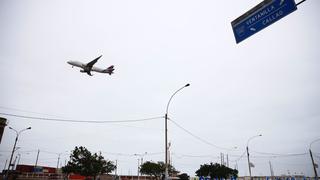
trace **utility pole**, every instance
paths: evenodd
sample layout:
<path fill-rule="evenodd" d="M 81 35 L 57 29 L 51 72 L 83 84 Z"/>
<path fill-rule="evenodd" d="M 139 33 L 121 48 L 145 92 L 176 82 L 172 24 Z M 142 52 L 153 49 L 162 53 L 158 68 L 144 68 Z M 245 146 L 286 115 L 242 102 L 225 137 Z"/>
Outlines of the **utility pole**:
<path fill-rule="evenodd" d="M 8 159 L 6 159 L 4 167 L 3 171 L 4 169 L 5 171 L 7 163 Z"/>
<path fill-rule="evenodd" d="M 37 167 L 38 159 L 40 151 L 40 149 L 38 149 L 36 160 L 35 165 L 35 169 Z"/>
<path fill-rule="evenodd" d="M 118 165 L 117 164 L 117 159 L 116 162 L 116 168 L 115 175 L 117 176 Z"/>
<path fill-rule="evenodd" d="M 272 166 L 271 161 L 269 161 L 270 170 L 271 176 L 271 180 L 275 179 L 274 178 L 274 172 Z"/>
<path fill-rule="evenodd" d="M 140 161 L 140 159 L 138 157 L 138 161 L 137 172 L 137 176 L 138 180 L 139 180 L 139 171 L 140 167 L 139 169 Z"/>
<path fill-rule="evenodd" d="M 57 162 L 57 166 L 56 170 L 58 171 L 60 158 L 60 154 L 59 153 Z"/>
<path fill-rule="evenodd" d="M 224 157 L 224 153 L 222 153 L 222 165 L 225 165 Z"/>
<path fill-rule="evenodd" d="M 141 157 L 140 166 L 144 165 L 143 164 L 143 157 Z M 143 173 L 140 174 L 143 175 Z"/>
<path fill-rule="evenodd" d="M 248 146 L 246 148 L 247 153 L 248 165 L 249 170 L 250 180 L 252 180 L 251 171 L 251 166 L 249 157 L 249 153 Z"/>
<path fill-rule="evenodd" d="M 21 154 L 18 154 L 19 158 L 18 159 L 17 165 L 19 165 L 20 164 Z"/>
<path fill-rule="evenodd" d="M 15 168 L 15 165 L 17 161 L 18 156 L 15 156 L 15 158 L 12 164 L 13 164 L 12 167 L 11 171 L 12 170 L 16 169 Z"/>
<path fill-rule="evenodd" d="M 226 155 L 227 163 L 227 167 L 229 167 L 229 163 L 228 154 Z"/>
<path fill-rule="evenodd" d="M 143 157 L 141 157 L 140 165 L 141 164 L 142 166 L 143 162 Z"/>
<path fill-rule="evenodd" d="M 138 174 L 138 180 L 139 180 L 141 174 L 142 176 L 142 173 L 140 173 L 140 167 L 142 166 L 143 162 L 143 156 L 147 154 L 147 152 L 143 153 L 145 154 L 135 154 L 133 155 L 138 157 L 138 171 L 137 176 Z M 140 160 L 141 158 L 141 162 Z"/>
<path fill-rule="evenodd" d="M 220 153 L 221 163 L 221 165 L 226 165 L 224 158 L 224 153 Z"/>
<path fill-rule="evenodd" d="M 170 150 L 171 146 L 171 142 L 169 142 L 168 145 L 168 151 L 167 149 L 168 153 L 168 168 L 171 164 L 171 154 Z M 170 175 L 169 174 L 169 176 L 170 176 Z"/>

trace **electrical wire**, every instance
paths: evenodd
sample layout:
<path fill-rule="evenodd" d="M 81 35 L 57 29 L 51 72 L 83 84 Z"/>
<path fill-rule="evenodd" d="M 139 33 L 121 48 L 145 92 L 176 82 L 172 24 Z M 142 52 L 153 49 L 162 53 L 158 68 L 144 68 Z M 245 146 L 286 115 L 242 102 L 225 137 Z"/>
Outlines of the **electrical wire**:
<path fill-rule="evenodd" d="M 152 153 L 148 153 L 144 155 L 146 156 L 148 156 L 151 155 L 149 156 L 155 155 L 164 154 L 164 152 L 156 152 Z"/>
<path fill-rule="evenodd" d="M 303 156 L 309 154 L 307 153 L 297 153 L 283 154 L 272 153 L 264 152 L 260 152 L 252 150 L 251 151 L 256 153 L 258 154 L 271 155 L 273 157 L 284 157 L 299 156 Z"/>
<path fill-rule="evenodd" d="M 315 154 L 314 155 L 316 158 L 320 159 L 320 156 Z"/>
<path fill-rule="evenodd" d="M 130 157 L 137 156 L 135 154 L 131 154 L 121 153 L 115 153 L 102 151 L 102 153 L 109 155 L 122 156 L 126 156 Z M 143 156 L 151 156 L 155 155 L 164 154 L 164 152 L 153 152 L 155 153 L 151 153 L 143 154 Z"/>
<path fill-rule="evenodd" d="M 41 153 L 53 154 L 55 155 L 64 154 L 62 153 L 58 153 L 44 150 L 40 150 Z"/>
<path fill-rule="evenodd" d="M 71 119 L 53 118 L 39 117 L 33 116 L 29 116 L 14 114 L 0 112 L 1 115 L 16 117 L 21 118 L 37 120 L 46 121 L 66 122 L 69 123 L 125 123 L 136 122 L 147 121 L 157 119 L 164 118 L 163 116 L 159 116 L 155 117 L 138 119 L 129 120 L 107 121 L 103 121 L 91 120 L 93 121 L 80 120 Z M 250 150 L 258 154 L 268 155 L 270 156 L 253 156 L 251 157 L 259 158 L 259 157 L 264 158 L 273 157 L 271 158 L 282 157 L 303 156 L 309 153 L 302 153 L 282 154 L 265 152 L 261 152 Z M 170 119 L 167 119 L 172 122 L 178 127 L 193 137 L 206 144 L 214 147 L 219 149 L 228 150 L 232 150 L 232 149 L 219 146 L 218 146 L 207 141 L 194 134 L 180 125 L 174 121 Z M 18 109 L 4 107 L 0 105 L 0 108 L 4 109 L 8 109 L 25 112 L 30 112 L 32 111 L 26 111 Z M 234 161 L 238 161 L 243 158 L 246 152 L 246 151 L 241 155 L 231 155 L 229 156 L 239 157 L 239 158 Z M 110 154 L 122 156 L 132 156 L 131 154 L 113 153 L 108 153 L 106 154 Z M 190 157 L 206 157 L 204 156 L 183 155 L 181 156 Z M 60 154 L 58 153 L 42 151 L 43 152 L 54 154 Z M 39 114 L 46 115 L 48 114 L 36 113 Z M 151 155 L 152 153 L 148 153 L 148 155 Z M 155 154 L 160 154 L 158 153 L 153 153 Z M 319 158 L 319 156 L 316 157 Z"/>
<path fill-rule="evenodd" d="M 243 158 L 246 152 L 245 150 L 242 155 L 236 160 L 235 159 L 236 162 Z"/>
<path fill-rule="evenodd" d="M 41 115 L 50 116 L 59 117 L 62 118 L 60 116 L 48 114 L 42 113 L 31 111 L 21 109 L 8 107 L 2 106 L 0 104 L 0 109 L 4 109 L 8 110 L 21 112 L 28 113 L 36 114 Z"/>
<path fill-rule="evenodd" d="M 186 129 L 184 128 L 180 125 L 174 121 L 170 119 L 168 120 L 170 121 L 176 125 L 178 127 L 193 137 L 206 144 L 216 148 L 219 149 L 228 150 L 232 150 L 231 148 L 227 148 L 219 146 L 218 146 L 207 141 L 203 139 L 198 136 L 195 135 Z"/>
<path fill-rule="evenodd" d="M 273 157 L 271 158 L 287 157 L 300 156 L 304 156 L 308 154 L 309 153 L 300 153 L 282 154 L 271 153 L 263 152 L 251 151 L 253 150 L 250 151 L 257 153 L 258 154 L 270 155 L 268 156 L 250 156 L 253 158 L 268 158 Z M 168 119 L 172 122 L 178 127 L 192 136 L 197 139 L 204 143 L 219 149 L 227 150 L 231 150 L 230 148 L 226 148 L 219 146 L 213 144 L 203 139 L 198 136 L 195 135 L 174 121 L 170 119 Z M 241 156 L 237 159 L 234 161 L 238 161 L 240 160 L 245 156 L 246 152 L 247 151 L 244 151 Z M 233 156 L 238 156 L 236 155 L 230 155 Z"/>
<path fill-rule="evenodd" d="M 0 115 L 2 115 L 14 117 L 20 118 L 37 120 L 44 121 L 53 121 L 60 122 L 77 123 L 114 123 L 127 123 L 138 122 L 147 121 L 164 118 L 164 116 L 160 116 L 148 118 L 135 119 L 129 120 L 121 120 L 115 121 L 117 120 L 112 120 L 108 121 L 104 120 L 99 121 L 95 120 L 88 121 L 86 120 L 65 119 L 59 118 L 49 118 L 43 117 L 29 116 L 14 114 L 0 112 Z"/>
<path fill-rule="evenodd" d="M 218 159 L 221 157 L 210 155 L 191 155 L 183 154 L 173 153 L 171 154 L 179 158 L 187 157 L 192 158 L 211 158 Z"/>

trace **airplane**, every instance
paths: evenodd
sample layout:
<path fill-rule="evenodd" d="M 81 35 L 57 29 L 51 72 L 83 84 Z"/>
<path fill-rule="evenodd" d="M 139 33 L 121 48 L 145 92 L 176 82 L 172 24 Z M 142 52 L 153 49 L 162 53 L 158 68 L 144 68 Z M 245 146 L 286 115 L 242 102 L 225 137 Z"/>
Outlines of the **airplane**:
<path fill-rule="evenodd" d="M 92 66 L 103 56 L 101 54 L 100 56 L 96 58 L 90 62 L 86 64 L 83 63 L 78 61 L 68 61 L 67 63 L 73 66 L 71 67 L 73 68 L 75 66 L 83 69 L 80 70 L 81 73 L 87 73 L 88 75 L 92 76 L 91 71 L 93 71 L 101 73 L 106 73 L 110 75 L 113 74 L 114 68 L 114 66 L 112 65 L 105 69 L 103 69 L 96 67 Z"/>

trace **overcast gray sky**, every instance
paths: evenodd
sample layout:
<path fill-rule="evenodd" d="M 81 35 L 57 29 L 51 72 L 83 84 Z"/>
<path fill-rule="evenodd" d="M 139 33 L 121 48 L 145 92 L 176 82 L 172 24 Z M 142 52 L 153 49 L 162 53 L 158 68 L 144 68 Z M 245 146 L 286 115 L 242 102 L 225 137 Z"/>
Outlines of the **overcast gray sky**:
<path fill-rule="evenodd" d="M 140 0 L 87 0 L 23 0 L 1 0 L 0 5 L 0 79 L 1 83 L 0 104 L 0 112 L 22 115 L 42 117 L 84 120 L 128 120 L 164 116 L 169 97 L 178 89 L 187 83 L 192 84 L 178 93 L 171 102 L 168 115 L 176 124 L 169 121 L 168 128 L 168 138 L 171 143 L 172 163 L 179 171 L 188 173 L 192 177 L 201 164 L 220 161 L 220 153 L 229 154 L 230 166 L 234 168 L 237 160 L 240 175 L 248 175 L 246 156 L 239 158 L 243 153 L 249 138 L 258 134 L 264 135 L 250 141 L 251 158 L 256 167 L 252 169 L 254 175 L 269 175 L 269 161 L 271 161 L 276 175 L 292 173 L 313 175 L 308 149 L 311 142 L 320 137 L 320 70 L 320 20 L 320 0 L 309 0 L 299 6 L 296 11 L 239 44 L 235 42 L 230 22 L 260 2 L 260 0 L 218 1 L 164 0 L 160 1 Z M 112 123 L 98 124 L 54 122 L 19 118 L 1 115 L 9 120 L 9 126 L 19 130 L 31 126 L 32 130 L 21 133 L 18 145 L 21 156 L 20 164 L 35 164 L 37 150 L 40 148 L 39 165 L 56 167 L 59 152 L 62 153 L 60 162 L 64 165 L 70 151 L 76 146 L 84 146 L 93 152 L 101 151 L 106 159 L 118 162 L 118 174 L 136 174 L 137 170 L 138 157 L 133 155 L 146 153 L 143 160 L 164 161 L 164 118 L 134 123 Z M 65 63 L 70 60 L 77 60 L 87 63 L 99 55 L 103 55 L 95 66 L 102 67 L 115 66 L 115 73 L 111 76 L 103 74 L 95 74 L 91 77 Z M 6 127 L 0 147 L 0 169 L 4 168 L 5 161 L 9 158 L 14 142 L 15 133 Z M 312 145 L 316 162 L 320 165 L 320 141 Z M 229 148 L 237 146 L 237 150 L 228 151 L 214 146 Z M 275 158 L 270 154 L 282 154 Z M 294 156 L 282 156 L 294 153 Z"/>

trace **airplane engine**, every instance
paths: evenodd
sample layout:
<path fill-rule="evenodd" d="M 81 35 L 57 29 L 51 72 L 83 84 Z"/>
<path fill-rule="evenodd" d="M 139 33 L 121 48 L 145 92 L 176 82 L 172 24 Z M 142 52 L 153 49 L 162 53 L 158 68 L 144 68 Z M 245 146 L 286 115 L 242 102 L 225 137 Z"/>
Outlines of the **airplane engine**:
<path fill-rule="evenodd" d="M 80 71 L 81 73 L 85 73 L 87 71 L 81 70 Z"/>

